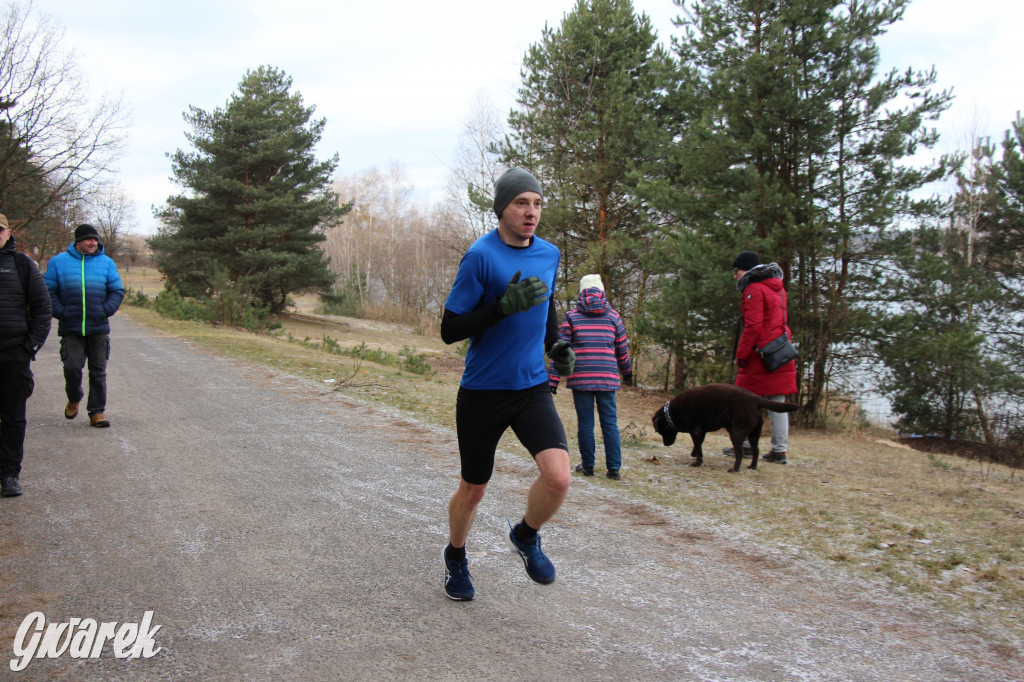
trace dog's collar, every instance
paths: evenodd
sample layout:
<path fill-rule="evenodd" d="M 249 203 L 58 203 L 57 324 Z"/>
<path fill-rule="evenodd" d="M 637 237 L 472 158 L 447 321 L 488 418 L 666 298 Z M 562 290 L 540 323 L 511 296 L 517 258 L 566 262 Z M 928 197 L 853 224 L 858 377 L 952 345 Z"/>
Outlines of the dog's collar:
<path fill-rule="evenodd" d="M 670 415 L 670 401 L 664 405 L 662 410 L 668 426 L 672 429 L 678 431 L 678 430 L 674 424 Z"/>

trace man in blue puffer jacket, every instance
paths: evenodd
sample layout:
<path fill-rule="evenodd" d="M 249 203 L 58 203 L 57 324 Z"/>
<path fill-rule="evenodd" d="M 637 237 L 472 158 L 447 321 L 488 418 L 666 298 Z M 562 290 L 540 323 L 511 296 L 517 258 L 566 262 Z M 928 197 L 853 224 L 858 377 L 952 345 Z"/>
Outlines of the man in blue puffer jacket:
<path fill-rule="evenodd" d="M 82 387 L 83 368 L 88 360 L 89 378 L 89 392 L 87 406 L 91 426 L 108 428 L 110 424 L 104 414 L 106 403 L 106 367 L 110 352 L 108 318 L 115 314 L 123 299 L 125 291 L 113 260 L 104 255 L 98 232 L 92 225 L 83 224 L 76 227 L 74 241 L 64 252 L 50 259 L 44 279 L 51 298 L 54 318 L 59 320 L 58 333 L 61 338 L 60 354 L 64 365 L 65 386 L 68 403 L 64 412 L 66 419 L 75 419 L 84 393 Z"/>

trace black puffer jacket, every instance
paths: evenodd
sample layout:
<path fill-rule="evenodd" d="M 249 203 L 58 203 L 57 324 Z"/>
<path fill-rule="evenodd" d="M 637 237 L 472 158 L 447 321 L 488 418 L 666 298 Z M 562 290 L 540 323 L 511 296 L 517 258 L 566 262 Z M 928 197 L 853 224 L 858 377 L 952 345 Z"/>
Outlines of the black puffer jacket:
<path fill-rule="evenodd" d="M 50 331 L 52 316 L 51 301 L 41 273 L 33 260 L 24 254 L 16 253 L 15 239 L 12 234 L 0 251 L 0 361 L 15 361 L 34 356 L 45 341 Z M 16 259 L 22 260 L 22 272 L 27 266 L 28 286 L 25 291 Z"/>

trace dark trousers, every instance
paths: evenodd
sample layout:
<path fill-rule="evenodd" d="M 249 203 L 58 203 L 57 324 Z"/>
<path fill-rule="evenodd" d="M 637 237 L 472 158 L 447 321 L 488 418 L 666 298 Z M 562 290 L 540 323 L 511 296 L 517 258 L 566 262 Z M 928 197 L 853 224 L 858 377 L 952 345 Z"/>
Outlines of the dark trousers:
<path fill-rule="evenodd" d="M 0 477 L 19 476 L 23 457 L 26 428 L 26 410 L 27 400 L 32 394 L 34 387 L 33 375 L 30 368 L 30 362 L 26 356 L 25 362 L 0 362 Z"/>
<path fill-rule="evenodd" d="M 84 396 L 82 385 L 83 369 L 88 362 L 89 386 L 87 412 L 91 415 L 105 410 L 106 400 L 106 367 L 110 349 L 108 333 L 83 336 L 69 334 L 61 337 L 60 355 L 63 362 L 66 394 L 69 402 L 80 402 Z"/>

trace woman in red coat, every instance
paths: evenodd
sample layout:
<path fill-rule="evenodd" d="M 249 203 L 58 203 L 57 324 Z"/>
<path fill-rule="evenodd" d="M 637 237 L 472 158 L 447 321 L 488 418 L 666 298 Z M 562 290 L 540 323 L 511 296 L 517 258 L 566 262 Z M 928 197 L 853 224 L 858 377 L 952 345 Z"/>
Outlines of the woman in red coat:
<path fill-rule="evenodd" d="M 791 339 L 791 333 L 788 327 L 787 298 L 783 285 L 781 268 L 775 263 L 763 265 L 755 252 L 745 250 L 733 262 L 734 278 L 741 294 L 742 330 L 738 343 L 735 358 L 739 369 L 736 384 L 768 399 L 781 402 L 785 396 L 797 392 L 795 360 L 771 372 L 766 369 L 757 350 L 784 333 Z M 764 457 L 765 461 L 785 464 L 788 445 L 788 414 L 769 411 L 771 430 L 771 452 Z"/>

